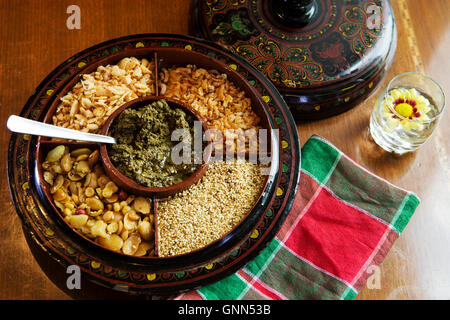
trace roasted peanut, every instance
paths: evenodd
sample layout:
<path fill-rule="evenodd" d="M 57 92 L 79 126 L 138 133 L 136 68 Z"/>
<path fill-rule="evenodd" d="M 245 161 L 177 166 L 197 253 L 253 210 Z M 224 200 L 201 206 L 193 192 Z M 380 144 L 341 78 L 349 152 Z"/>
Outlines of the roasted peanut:
<path fill-rule="evenodd" d="M 87 187 L 97 188 L 98 184 L 97 183 L 97 177 L 95 173 L 93 172 L 86 174 L 84 186 Z"/>
<path fill-rule="evenodd" d="M 64 182 L 64 177 L 62 175 L 58 175 L 55 180 L 54 183 L 50 189 L 50 193 L 54 193 L 59 189 L 61 188 Z"/>
<path fill-rule="evenodd" d="M 43 173 L 43 177 L 45 181 L 51 185 L 53 185 L 54 181 L 54 177 L 53 173 L 49 172 L 50 171 L 46 171 Z"/>
<path fill-rule="evenodd" d="M 59 163 L 53 163 L 50 168 L 50 170 L 54 173 L 60 174 L 64 172 L 63 171 Z"/>
<path fill-rule="evenodd" d="M 90 171 L 90 169 L 89 165 L 87 161 L 78 161 L 80 162 L 75 162 L 74 165 L 73 169 L 76 174 L 83 177 L 87 175 Z"/>
<path fill-rule="evenodd" d="M 78 194 L 78 189 L 76 183 L 77 182 L 71 181 L 71 183 L 69 185 L 69 191 L 70 191 L 72 195 L 77 194 Z"/>
<path fill-rule="evenodd" d="M 70 155 L 71 154 L 66 154 L 61 158 L 61 162 L 60 164 L 63 171 L 68 172 L 72 169 L 73 163 L 74 162 Z"/>
<path fill-rule="evenodd" d="M 83 179 L 83 176 L 79 175 L 79 174 L 72 172 L 74 171 L 69 171 L 71 172 L 68 172 L 68 178 L 72 181 L 79 181 Z"/>
<path fill-rule="evenodd" d="M 77 162 L 81 161 L 88 160 L 88 157 L 90 157 L 86 154 L 81 154 L 83 155 L 78 155 L 80 156 L 76 157 L 75 161 Z"/>
<path fill-rule="evenodd" d="M 46 161 L 51 162 L 55 162 L 60 160 L 64 154 L 66 149 L 65 146 L 61 145 L 60 145 L 48 152 L 46 159 Z"/>
<path fill-rule="evenodd" d="M 89 155 L 91 152 L 92 151 L 88 148 L 81 148 L 74 150 L 70 153 L 72 157 L 76 157 L 75 158 L 79 156 L 84 154 Z"/>
<path fill-rule="evenodd" d="M 90 168 L 93 168 L 96 163 L 98 162 L 99 158 L 99 152 L 100 151 L 96 150 L 90 154 L 87 160 L 88 160 L 88 165 L 89 163 Z"/>

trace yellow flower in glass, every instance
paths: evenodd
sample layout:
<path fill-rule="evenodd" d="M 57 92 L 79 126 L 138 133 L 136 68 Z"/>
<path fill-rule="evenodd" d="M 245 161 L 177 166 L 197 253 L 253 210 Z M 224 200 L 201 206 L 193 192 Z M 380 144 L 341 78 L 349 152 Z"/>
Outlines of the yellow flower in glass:
<path fill-rule="evenodd" d="M 430 110 L 430 103 L 428 99 L 422 95 L 415 89 L 398 88 L 389 91 L 383 102 L 383 116 L 391 130 L 401 126 L 404 131 L 409 131 L 414 129 L 419 131 L 424 128 L 424 124 L 430 120 L 429 116 L 427 115 Z"/>

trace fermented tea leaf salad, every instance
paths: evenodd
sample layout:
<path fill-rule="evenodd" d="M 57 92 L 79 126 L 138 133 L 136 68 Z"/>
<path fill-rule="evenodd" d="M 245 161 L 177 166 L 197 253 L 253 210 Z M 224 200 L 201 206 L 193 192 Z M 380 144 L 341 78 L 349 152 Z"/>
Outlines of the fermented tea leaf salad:
<path fill-rule="evenodd" d="M 172 132 L 178 129 L 185 130 L 181 142 L 191 146 L 190 150 L 193 150 L 194 117 L 179 108 L 173 108 L 164 100 L 159 100 L 138 109 L 125 109 L 112 124 L 109 135 L 117 139 L 118 143 L 111 146 L 108 151 L 111 161 L 121 173 L 144 186 L 151 187 L 166 187 L 181 182 L 193 173 L 199 167 L 194 162 L 192 151 L 190 161 L 184 161 L 180 163 L 172 161 L 171 153 L 173 149 L 180 141 L 171 141 Z"/>

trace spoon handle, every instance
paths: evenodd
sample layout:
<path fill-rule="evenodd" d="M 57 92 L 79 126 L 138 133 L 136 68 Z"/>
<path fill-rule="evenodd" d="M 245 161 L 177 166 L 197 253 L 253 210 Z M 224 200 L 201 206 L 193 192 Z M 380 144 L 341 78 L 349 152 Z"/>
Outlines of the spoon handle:
<path fill-rule="evenodd" d="M 44 136 L 49 137 L 83 141 L 114 144 L 117 141 L 112 137 L 103 135 L 86 133 L 77 130 L 69 129 L 36 121 L 13 115 L 11 115 L 7 121 L 7 127 L 11 132 L 26 134 Z"/>

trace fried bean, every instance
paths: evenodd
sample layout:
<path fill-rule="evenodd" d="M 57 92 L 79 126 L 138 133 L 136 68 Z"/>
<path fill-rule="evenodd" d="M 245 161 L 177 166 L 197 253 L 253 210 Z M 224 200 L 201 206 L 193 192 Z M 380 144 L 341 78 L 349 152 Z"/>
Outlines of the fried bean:
<path fill-rule="evenodd" d="M 69 153 L 69 148 L 63 145 L 53 148 L 51 153 L 42 164 L 44 181 L 49 184 L 52 197 L 55 204 L 70 225 L 99 244 L 113 251 L 120 251 L 126 254 L 141 256 L 154 253 L 154 244 L 150 240 L 154 237 L 153 225 L 153 217 L 150 213 L 151 204 L 148 199 L 128 194 L 121 190 L 117 186 L 105 173 L 100 163 L 98 150 L 92 151 L 88 148 L 78 148 Z"/>

